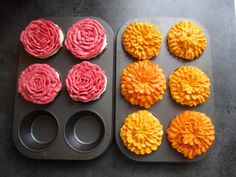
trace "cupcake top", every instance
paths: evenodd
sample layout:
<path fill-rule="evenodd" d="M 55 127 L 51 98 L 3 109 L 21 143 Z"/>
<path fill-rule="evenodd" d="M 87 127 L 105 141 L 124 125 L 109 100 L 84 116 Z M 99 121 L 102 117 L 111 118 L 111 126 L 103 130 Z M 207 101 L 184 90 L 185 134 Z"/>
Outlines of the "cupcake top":
<path fill-rule="evenodd" d="M 47 64 L 32 64 L 23 71 L 22 72 L 19 78 L 18 83 L 18 91 L 22 96 L 25 100 L 29 101 L 36 104 L 47 104 L 53 101 L 62 87 L 61 80 L 60 82 L 59 74 L 52 67 Z"/>
<path fill-rule="evenodd" d="M 203 103 L 206 101 L 210 94 L 210 81 L 206 74 L 200 69 L 198 67 L 192 66 L 181 66 L 169 76 L 169 84 L 172 97 L 175 101 L 183 105 L 195 106 L 199 104 Z"/>
<path fill-rule="evenodd" d="M 171 28 L 168 34 L 168 39 L 167 39 L 169 50 L 172 54 L 180 58 L 188 60 L 193 60 L 200 56 L 205 49 L 207 45 L 207 40 L 204 33 L 203 29 L 196 24 L 190 21 L 183 20 L 178 23 L 172 27 Z"/>
<path fill-rule="evenodd" d="M 30 23 L 22 32 L 20 36 L 20 40 L 22 43 L 26 51 L 31 55 L 35 57 L 43 59 L 51 56 L 57 52 L 60 48 L 62 45 L 64 38 L 64 36 L 60 27 L 53 22 L 49 20 L 39 19 L 40 20 L 35 20 Z"/>
<path fill-rule="evenodd" d="M 171 144 L 172 148 L 176 149 L 177 151 L 181 153 L 187 158 L 192 159 L 196 157 L 197 155 L 201 155 L 207 151 L 211 146 L 212 145 L 215 138 L 214 135 L 215 134 L 214 127 L 210 118 L 203 113 L 194 111 L 185 111 L 175 117 L 171 122 L 168 129 L 167 130 L 167 137 Z"/>
<path fill-rule="evenodd" d="M 65 45 L 68 50 L 77 58 L 82 59 L 90 59 L 96 56 L 102 52 L 105 48 L 107 45 L 106 31 L 105 29 L 97 20 L 89 18 L 85 18 L 85 19 L 80 20 L 73 24 L 68 31 L 67 34 L 65 41 Z"/>
<path fill-rule="evenodd" d="M 126 52 L 127 52 L 132 56 L 137 59 L 142 60 L 150 59 L 159 54 L 162 41 L 162 36 L 157 27 L 155 24 L 138 22 L 133 23 L 129 24 L 123 33 L 123 46 Z"/>
<path fill-rule="evenodd" d="M 127 101 L 128 101 L 133 105 L 138 105 L 147 108 L 149 108 L 158 101 L 162 99 L 166 88 L 166 82 L 165 77 L 162 70 L 158 65 L 153 63 L 149 60 L 145 60 L 141 61 L 135 62 L 129 65 L 125 68 L 124 69 L 121 78 L 121 93 Z"/>
<path fill-rule="evenodd" d="M 85 61 L 78 64 L 74 65 L 67 75 L 66 82 L 67 91 L 68 91 L 70 97 L 75 101 L 85 102 L 93 101 L 99 98 L 104 91 L 106 90 L 107 82 L 107 78 L 104 71 L 97 65 L 86 61 Z"/>
<path fill-rule="evenodd" d="M 129 150 L 137 155 L 142 155 L 149 154 L 153 151 L 157 150 L 158 148 L 161 144 L 163 132 L 163 127 L 159 120 L 149 112 L 145 110 L 140 110 L 138 111 L 128 115 L 125 119 L 123 124 L 120 130 L 120 137 L 124 144 Z"/>

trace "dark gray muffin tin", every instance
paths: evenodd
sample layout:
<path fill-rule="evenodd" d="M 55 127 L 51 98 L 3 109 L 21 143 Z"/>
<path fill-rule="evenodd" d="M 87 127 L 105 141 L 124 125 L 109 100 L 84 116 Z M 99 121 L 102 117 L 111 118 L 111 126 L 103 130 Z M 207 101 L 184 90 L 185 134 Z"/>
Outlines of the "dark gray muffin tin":
<path fill-rule="evenodd" d="M 193 110 L 203 112 L 207 114 L 211 118 L 214 124 L 214 87 L 212 73 L 212 68 L 210 39 L 206 29 L 204 29 L 207 38 L 208 44 L 206 49 L 202 55 L 197 59 L 193 61 L 187 62 L 183 60 L 177 58 L 170 54 L 168 50 L 167 43 L 167 38 L 168 30 L 174 25 L 184 18 L 154 18 L 140 18 L 131 20 L 125 23 L 120 29 L 117 36 L 116 61 L 116 104 L 115 135 L 116 141 L 120 150 L 124 155 L 133 160 L 143 162 L 191 162 L 198 161 L 206 157 L 210 150 L 210 149 L 204 154 L 201 156 L 199 156 L 192 160 L 186 158 L 175 150 L 171 148 L 170 144 L 167 139 L 166 134 L 166 130 L 172 118 L 183 111 L 188 110 Z M 156 24 L 158 28 L 162 34 L 163 40 L 161 47 L 161 50 L 158 56 L 150 60 L 159 65 L 163 69 L 167 82 L 167 89 L 163 98 L 163 99 L 151 107 L 149 110 L 151 112 L 158 118 L 163 126 L 164 133 L 162 143 L 157 151 L 155 151 L 148 155 L 139 156 L 132 153 L 124 146 L 121 140 L 120 135 L 120 129 L 126 116 L 138 110 L 143 110 L 144 108 L 137 106 L 133 106 L 124 99 L 120 92 L 120 80 L 123 69 L 129 64 L 138 60 L 128 55 L 124 50 L 122 44 L 122 36 L 123 32 L 129 23 L 136 22 L 136 21 L 143 22 L 150 22 Z M 179 67 L 184 65 L 191 65 L 196 66 L 202 69 L 207 75 L 210 79 L 211 83 L 211 95 L 205 103 L 198 106 L 194 107 L 183 106 L 175 102 L 171 97 L 168 85 L 168 75 Z M 200 24 L 195 21 L 191 19 L 186 19 L 192 21 L 200 25 Z"/>
<path fill-rule="evenodd" d="M 64 46 L 54 55 L 47 59 L 38 59 L 31 56 L 27 53 L 21 45 L 20 50 L 18 72 L 18 77 L 25 68 L 34 63 L 46 63 L 56 69 L 60 75 L 63 86 L 61 91 L 52 103 L 45 105 L 37 105 L 24 100 L 20 94 L 16 93 L 15 100 L 15 105 L 13 123 L 13 137 L 15 145 L 22 154 L 30 158 L 40 159 L 86 160 L 95 158 L 102 154 L 108 147 L 112 139 L 113 129 L 114 101 L 113 103 L 114 61 L 114 39 L 113 32 L 107 23 L 100 19 L 93 17 L 88 17 L 97 19 L 102 24 L 106 30 L 108 45 L 104 52 L 93 59 L 88 60 L 89 62 L 97 64 L 104 70 L 107 77 L 107 89 L 98 100 L 88 103 L 82 103 L 73 101 L 68 95 L 65 84 L 65 79 L 69 71 L 74 65 L 84 61 L 75 58 Z M 61 18 L 45 18 L 53 21 L 61 27 L 65 36 L 68 29 L 78 20 L 87 17 L 65 17 Z"/>

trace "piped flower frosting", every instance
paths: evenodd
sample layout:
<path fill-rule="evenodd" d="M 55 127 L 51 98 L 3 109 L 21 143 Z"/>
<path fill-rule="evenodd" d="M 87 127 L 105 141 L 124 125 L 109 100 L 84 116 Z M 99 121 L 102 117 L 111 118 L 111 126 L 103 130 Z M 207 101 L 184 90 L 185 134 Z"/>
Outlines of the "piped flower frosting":
<path fill-rule="evenodd" d="M 86 61 L 85 61 L 78 64 L 74 65 L 70 71 L 69 72 L 66 78 L 66 87 L 70 97 L 75 101 L 85 102 L 93 101 L 99 98 L 106 89 L 107 83 L 107 78 L 104 71 L 96 64 L 91 63 Z"/>
<path fill-rule="evenodd" d="M 215 134 L 214 127 L 210 118 L 203 113 L 194 111 L 185 111 L 176 116 L 171 122 L 168 129 L 167 130 L 167 137 L 170 143 L 171 143 L 171 147 L 175 149 L 186 157 L 190 159 L 192 159 L 199 155 L 201 155 L 207 151 L 211 146 L 212 145 L 215 138 L 214 135 Z"/>
<path fill-rule="evenodd" d="M 161 144 L 163 132 L 163 127 L 159 120 L 149 112 L 145 110 L 139 110 L 139 111 L 129 114 L 127 118 L 125 118 L 123 125 L 120 130 L 120 136 L 125 146 L 132 152 L 138 155 L 142 155 L 149 154 L 153 151 L 156 151 Z"/>
<path fill-rule="evenodd" d="M 153 63 L 149 60 L 145 60 L 141 61 L 135 62 L 129 65 L 125 68 L 124 69 L 121 78 L 121 93 L 127 101 L 131 103 L 133 105 L 138 105 L 142 107 L 149 108 L 158 101 L 162 99 L 166 88 L 166 82 L 165 77 L 162 70 L 158 65 Z"/>
<path fill-rule="evenodd" d="M 183 20 L 178 23 L 171 28 L 168 34 L 168 38 L 167 39 L 169 51 L 176 56 L 183 59 L 189 60 L 193 60 L 200 56 L 207 46 L 207 40 L 204 33 L 203 29 L 196 24 L 190 21 Z"/>
<path fill-rule="evenodd" d="M 150 23 L 136 22 L 128 25 L 126 29 L 124 30 L 123 35 L 123 46 L 125 50 L 126 51 L 132 56 L 140 60 L 150 59 L 153 57 L 158 55 L 160 51 L 162 40 L 162 36 L 158 29 L 156 25 Z"/>
<path fill-rule="evenodd" d="M 177 102 L 183 105 L 196 106 L 196 105 L 204 103 L 206 101 L 210 94 L 210 81 L 206 74 L 200 69 L 198 67 L 192 66 L 181 66 L 169 76 L 169 85 L 171 94 L 173 99 Z"/>
<path fill-rule="evenodd" d="M 58 94 L 62 87 L 62 83 L 61 83 L 59 75 L 54 68 L 47 64 L 37 64 L 37 63 L 29 66 L 24 70 L 22 72 L 19 78 L 18 83 L 18 91 L 22 96 L 25 100 L 29 101 L 36 104 L 47 104 L 53 101 Z"/>
<path fill-rule="evenodd" d="M 71 26 L 68 31 L 66 36 L 65 43 L 66 48 L 77 58 L 82 59 L 90 59 L 98 55 L 99 54 L 106 48 L 107 44 L 106 31 L 102 24 L 97 21 L 97 20 L 90 18 L 86 18 L 78 21 Z"/>
<path fill-rule="evenodd" d="M 62 45 L 64 38 L 64 36 L 60 27 L 53 22 L 49 20 L 41 19 L 37 19 L 39 20 L 33 20 L 22 32 L 20 36 L 20 41 L 21 41 L 23 45 L 25 50 L 31 55 L 38 58 L 43 59 L 53 55 L 54 54 L 59 50 Z"/>

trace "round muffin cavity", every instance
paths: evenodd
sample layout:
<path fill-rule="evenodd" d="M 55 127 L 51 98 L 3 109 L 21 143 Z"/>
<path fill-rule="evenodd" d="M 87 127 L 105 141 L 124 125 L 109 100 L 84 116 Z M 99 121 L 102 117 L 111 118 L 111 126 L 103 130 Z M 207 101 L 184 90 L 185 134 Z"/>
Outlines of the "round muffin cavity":
<path fill-rule="evenodd" d="M 44 59 L 49 57 L 55 54 L 61 48 L 63 44 L 64 36 L 62 31 L 60 27 L 50 20 L 39 19 L 31 22 L 22 32 L 20 37 L 20 41 L 21 41 L 23 45 L 25 50 L 31 55 L 37 58 Z"/>
<path fill-rule="evenodd" d="M 78 64 L 74 65 L 67 75 L 66 82 L 67 92 L 68 90 L 69 95 L 74 101 L 78 101 L 86 103 L 87 102 L 93 101 L 99 98 L 106 89 L 107 83 L 107 78 L 104 71 L 97 65 L 86 61 L 85 61 Z"/>
<path fill-rule="evenodd" d="M 54 68 L 47 64 L 32 64 L 24 70 L 22 72 L 19 78 L 18 83 L 18 91 L 22 96 L 25 100 L 29 101 L 36 104 L 47 104 L 53 101 L 58 94 L 62 87 L 61 81 L 60 80 L 59 75 Z"/>
<path fill-rule="evenodd" d="M 123 143 L 129 150 L 137 155 L 142 155 L 149 154 L 154 151 L 156 151 L 161 144 L 163 133 L 163 127 L 159 120 L 149 112 L 145 110 L 140 110 L 138 111 L 128 115 L 125 119 L 123 124 L 120 130 L 120 136 Z"/>
<path fill-rule="evenodd" d="M 172 119 L 172 120 L 167 131 L 167 136 L 168 140 L 171 144 L 171 147 L 177 150 L 178 152 L 183 154 L 186 158 L 191 159 L 195 158 L 196 156 L 201 155 L 207 151 L 211 146 L 212 145 L 215 138 L 215 134 L 214 127 L 210 118 L 203 113 L 194 111 L 184 111 Z"/>
<path fill-rule="evenodd" d="M 135 62 L 129 65 L 123 70 L 121 78 L 121 93 L 124 98 L 133 105 L 138 105 L 142 107 L 149 108 L 158 101 L 162 99 L 166 88 L 166 82 L 165 77 L 163 73 L 163 71 L 158 65 L 153 63 L 149 60 L 145 60 L 141 61 Z"/>
<path fill-rule="evenodd" d="M 198 67 L 192 66 L 181 66 L 169 76 L 169 85 L 172 98 L 178 103 L 183 104 L 181 105 L 195 106 L 203 103 L 206 101 L 210 94 L 210 81 L 206 74 L 200 69 Z"/>
<path fill-rule="evenodd" d="M 172 27 L 171 28 L 168 34 L 167 43 L 168 41 L 168 47 L 170 52 L 177 57 L 187 60 L 193 60 L 200 56 L 203 52 L 207 46 L 207 40 L 204 33 L 203 29 L 196 24 L 190 21 L 183 20 L 178 23 Z"/>
<path fill-rule="evenodd" d="M 123 35 L 123 46 L 126 52 L 127 52 L 132 56 L 140 60 L 150 59 L 159 54 L 161 46 L 162 40 L 162 36 L 156 25 L 151 23 L 136 22 L 128 25 L 126 29 L 124 30 Z"/>
<path fill-rule="evenodd" d="M 72 27 L 68 30 L 67 35 L 65 41 L 65 45 L 68 50 L 77 58 L 82 59 L 90 59 L 95 57 L 101 53 L 103 52 L 107 45 L 107 40 L 106 31 L 104 27 L 97 20 L 89 18 L 85 18 L 76 22 L 76 23 L 72 25 Z"/>

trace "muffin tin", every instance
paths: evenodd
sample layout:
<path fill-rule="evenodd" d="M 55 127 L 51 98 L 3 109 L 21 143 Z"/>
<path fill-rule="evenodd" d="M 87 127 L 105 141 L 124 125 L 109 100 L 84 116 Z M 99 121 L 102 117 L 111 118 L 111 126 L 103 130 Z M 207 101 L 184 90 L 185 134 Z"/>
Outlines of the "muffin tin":
<path fill-rule="evenodd" d="M 145 162 L 191 162 L 198 161 L 206 157 L 211 149 L 201 156 L 199 156 L 192 160 L 186 158 L 175 150 L 171 148 L 170 144 L 167 139 L 166 134 L 166 130 L 171 120 L 176 115 L 183 111 L 188 110 L 193 110 L 206 113 L 210 117 L 214 124 L 214 87 L 212 73 L 212 68 L 210 39 L 206 29 L 203 28 L 207 38 L 208 44 L 206 49 L 202 55 L 199 58 L 192 61 L 185 61 L 174 56 L 169 53 L 167 43 L 167 38 L 168 30 L 174 25 L 181 20 L 185 20 L 182 18 L 140 18 L 131 20 L 125 23 L 120 29 L 117 36 L 116 59 L 116 96 L 115 129 L 115 136 L 117 144 L 122 153 L 129 158 L 136 161 Z M 158 56 L 150 60 L 157 64 L 162 68 L 167 79 L 167 86 L 168 84 L 168 75 L 179 67 L 185 65 L 191 65 L 196 66 L 202 69 L 207 75 L 210 79 L 211 83 L 211 92 L 210 96 L 207 101 L 203 104 L 199 105 L 195 107 L 184 106 L 177 103 L 172 99 L 170 93 L 168 86 L 163 98 L 163 99 L 151 107 L 149 110 L 151 112 L 157 117 L 158 117 L 163 126 L 164 133 L 162 143 L 157 151 L 155 151 L 148 155 L 138 156 L 128 150 L 123 144 L 120 137 L 120 129 L 122 125 L 124 120 L 129 114 L 137 111 L 138 110 L 143 110 L 144 108 L 137 106 L 133 106 L 124 99 L 120 92 L 120 82 L 122 71 L 127 65 L 133 62 L 137 61 L 137 59 L 133 58 L 124 51 L 122 44 L 122 35 L 127 25 L 134 22 L 150 22 L 156 24 L 158 28 L 162 34 L 163 40 L 161 47 L 161 50 Z M 191 19 L 186 19 L 194 22 L 198 24 L 202 27 L 199 23 Z"/>
<path fill-rule="evenodd" d="M 88 60 L 89 62 L 97 64 L 104 70 L 108 80 L 107 89 L 99 99 L 95 101 L 87 103 L 76 102 L 72 100 L 67 92 L 65 84 L 65 79 L 69 71 L 74 65 L 83 61 L 75 58 L 64 46 L 58 51 L 58 53 L 47 59 L 38 59 L 31 56 L 25 51 L 22 44 L 20 48 L 18 72 L 18 77 L 25 68 L 34 63 L 46 63 L 56 69 L 60 75 L 63 86 L 61 91 L 52 103 L 45 105 L 39 105 L 33 104 L 23 99 L 20 94 L 16 93 L 15 100 L 15 105 L 13 123 L 13 137 L 15 145 L 22 154 L 30 158 L 40 159 L 86 160 L 95 158 L 102 154 L 108 147 L 112 139 L 113 128 L 114 102 L 113 97 L 114 55 L 113 57 L 114 48 L 114 39 L 113 32 L 107 23 L 100 19 L 93 17 L 88 18 L 94 18 L 102 24 L 106 30 L 108 45 L 104 52 L 93 59 Z M 61 27 L 65 35 L 70 26 L 80 19 L 85 18 L 85 17 L 65 17 L 61 18 L 45 18 L 51 20 Z"/>

